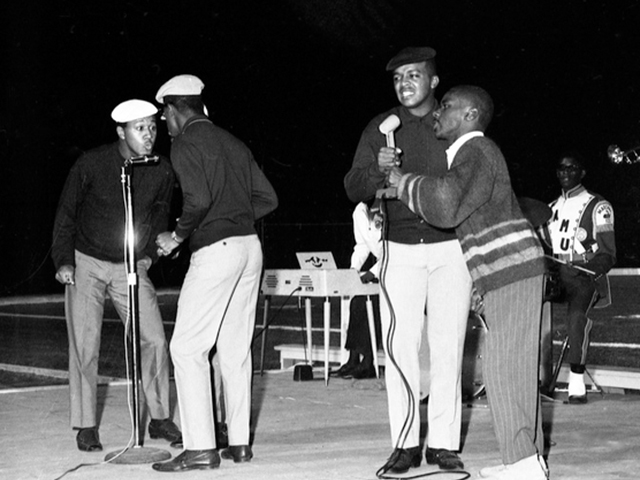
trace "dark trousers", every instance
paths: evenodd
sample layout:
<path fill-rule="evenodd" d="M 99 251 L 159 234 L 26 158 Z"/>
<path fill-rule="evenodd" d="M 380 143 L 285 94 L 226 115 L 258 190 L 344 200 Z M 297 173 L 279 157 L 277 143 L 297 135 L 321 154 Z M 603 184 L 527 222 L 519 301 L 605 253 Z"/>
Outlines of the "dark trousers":
<path fill-rule="evenodd" d="M 350 303 L 350 315 L 345 348 L 350 351 L 367 357 L 373 358 L 373 353 L 371 348 L 371 344 L 366 306 L 367 296 L 354 296 Z M 378 345 L 380 345 L 381 335 L 381 326 L 379 306 L 379 295 L 372 295 L 371 298 L 373 305 L 374 323 Z"/>
<path fill-rule="evenodd" d="M 592 321 L 588 319 L 587 314 L 597 298 L 596 285 L 592 278 L 587 274 L 565 266 L 560 266 L 560 276 L 564 290 L 564 300 L 567 305 L 566 325 L 569 342 L 567 361 L 573 366 L 585 366 L 587 353 L 592 325 Z"/>

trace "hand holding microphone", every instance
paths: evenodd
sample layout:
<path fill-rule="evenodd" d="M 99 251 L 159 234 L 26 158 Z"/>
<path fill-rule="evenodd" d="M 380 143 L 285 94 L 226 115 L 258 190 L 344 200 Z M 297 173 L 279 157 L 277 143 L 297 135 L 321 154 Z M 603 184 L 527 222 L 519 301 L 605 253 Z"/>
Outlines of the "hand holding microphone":
<path fill-rule="evenodd" d="M 386 136 L 386 146 L 380 149 L 377 159 L 379 171 L 387 175 L 395 166 L 395 168 L 401 164 L 399 156 L 400 150 L 395 147 L 395 141 L 394 132 L 400 125 L 400 118 L 396 115 L 391 113 L 379 126 L 379 131 Z M 371 212 L 378 212 L 382 213 L 381 207 L 382 199 L 391 198 L 396 198 L 395 188 L 384 188 L 378 190 L 371 208 Z"/>
<path fill-rule="evenodd" d="M 394 166 L 399 166 L 401 162 L 399 156 L 401 151 L 395 147 L 395 141 L 394 132 L 400 125 L 400 120 L 398 116 L 394 114 L 390 114 L 379 126 L 379 131 L 386 136 L 386 147 L 381 148 L 378 154 L 378 167 L 381 172 L 386 173 Z"/>

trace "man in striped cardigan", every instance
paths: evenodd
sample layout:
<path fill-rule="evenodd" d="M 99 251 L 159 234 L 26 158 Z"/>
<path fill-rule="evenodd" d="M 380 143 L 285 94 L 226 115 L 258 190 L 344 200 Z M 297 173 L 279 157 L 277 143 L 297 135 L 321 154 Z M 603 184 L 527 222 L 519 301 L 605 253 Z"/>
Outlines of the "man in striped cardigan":
<path fill-rule="evenodd" d="M 493 102 L 487 92 L 476 86 L 458 86 L 446 93 L 435 115 L 434 129 L 436 136 L 448 140 L 449 172 L 439 177 L 403 173 L 400 168 L 394 168 L 389 175 L 390 186 L 397 188 L 397 197 L 414 212 L 435 226 L 455 229 L 476 289 L 483 298 L 487 333 L 483 362 L 483 374 L 495 432 L 501 452 L 502 465 L 481 469 L 480 477 L 498 480 L 503 479 L 535 480 L 548 478 L 548 470 L 542 457 L 543 441 L 538 390 L 538 366 L 543 274 L 545 268 L 543 250 L 531 225 L 522 214 L 512 188 L 504 157 L 494 142 L 483 136 L 493 114 Z M 390 147 L 385 153 L 391 157 L 400 153 Z"/>

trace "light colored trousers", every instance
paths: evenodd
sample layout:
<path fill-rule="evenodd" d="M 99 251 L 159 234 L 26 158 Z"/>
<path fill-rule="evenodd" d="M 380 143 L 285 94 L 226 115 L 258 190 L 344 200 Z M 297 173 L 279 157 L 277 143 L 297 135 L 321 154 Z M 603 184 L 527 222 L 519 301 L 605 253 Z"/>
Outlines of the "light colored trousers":
<path fill-rule="evenodd" d="M 251 345 L 254 329 L 262 261 L 261 245 L 257 235 L 230 237 L 198 250 L 192 254 L 191 262 L 180 293 L 176 323 L 170 346 L 172 357 L 175 367 L 175 376 L 185 450 L 200 450 L 216 448 L 213 402 L 209 358 L 209 352 L 215 344 L 223 388 L 226 420 L 230 445 L 249 445 L 251 402 L 251 390 L 252 368 Z"/>
<path fill-rule="evenodd" d="M 65 293 L 65 307 L 69 346 L 70 425 L 74 428 L 84 428 L 98 425 L 97 410 L 97 390 L 98 364 L 105 299 L 109 296 L 122 321 L 126 322 L 129 310 L 127 273 L 125 264 L 103 261 L 75 251 L 75 285 L 67 285 Z M 137 262 L 140 357 L 141 380 L 143 393 L 150 416 L 154 419 L 164 419 L 170 417 L 169 394 L 169 358 L 165 335 L 155 289 L 147 274 L 152 261 L 147 257 Z"/>
<path fill-rule="evenodd" d="M 421 377 L 419 355 L 426 310 L 426 337 L 429 342 L 430 370 L 429 374 L 430 382 L 428 403 L 428 447 L 459 450 L 461 427 L 461 367 L 470 302 L 472 282 L 458 240 L 438 243 L 413 245 L 386 242 L 388 259 L 386 272 L 381 274 L 392 309 L 382 292 L 380 303 L 384 348 L 387 355 L 385 374 L 392 444 L 394 448 L 410 448 L 419 445 L 420 423 L 419 406 Z"/>
<path fill-rule="evenodd" d="M 497 290 L 491 291 L 484 295 L 484 316 L 487 326 L 487 332 L 483 356 L 483 375 L 495 433 L 499 445 L 503 463 L 508 465 L 538 453 L 543 454 L 543 441 L 541 413 L 538 386 L 543 277 L 542 275 L 513 283 Z"/>

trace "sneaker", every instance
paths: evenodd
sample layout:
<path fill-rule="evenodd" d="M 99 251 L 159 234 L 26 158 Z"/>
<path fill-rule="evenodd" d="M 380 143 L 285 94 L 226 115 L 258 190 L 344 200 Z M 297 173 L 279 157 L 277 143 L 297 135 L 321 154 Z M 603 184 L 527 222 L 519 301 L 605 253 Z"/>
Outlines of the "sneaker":
<path fill-rule="evenodd" d="M 489 480 L 549 480 L 549 474 L 548 469 L 543 458 L 536 454 L 509 465 L 502 465 L 491 467 L 487 467 L 480 470 L 479 477 Z"/>

